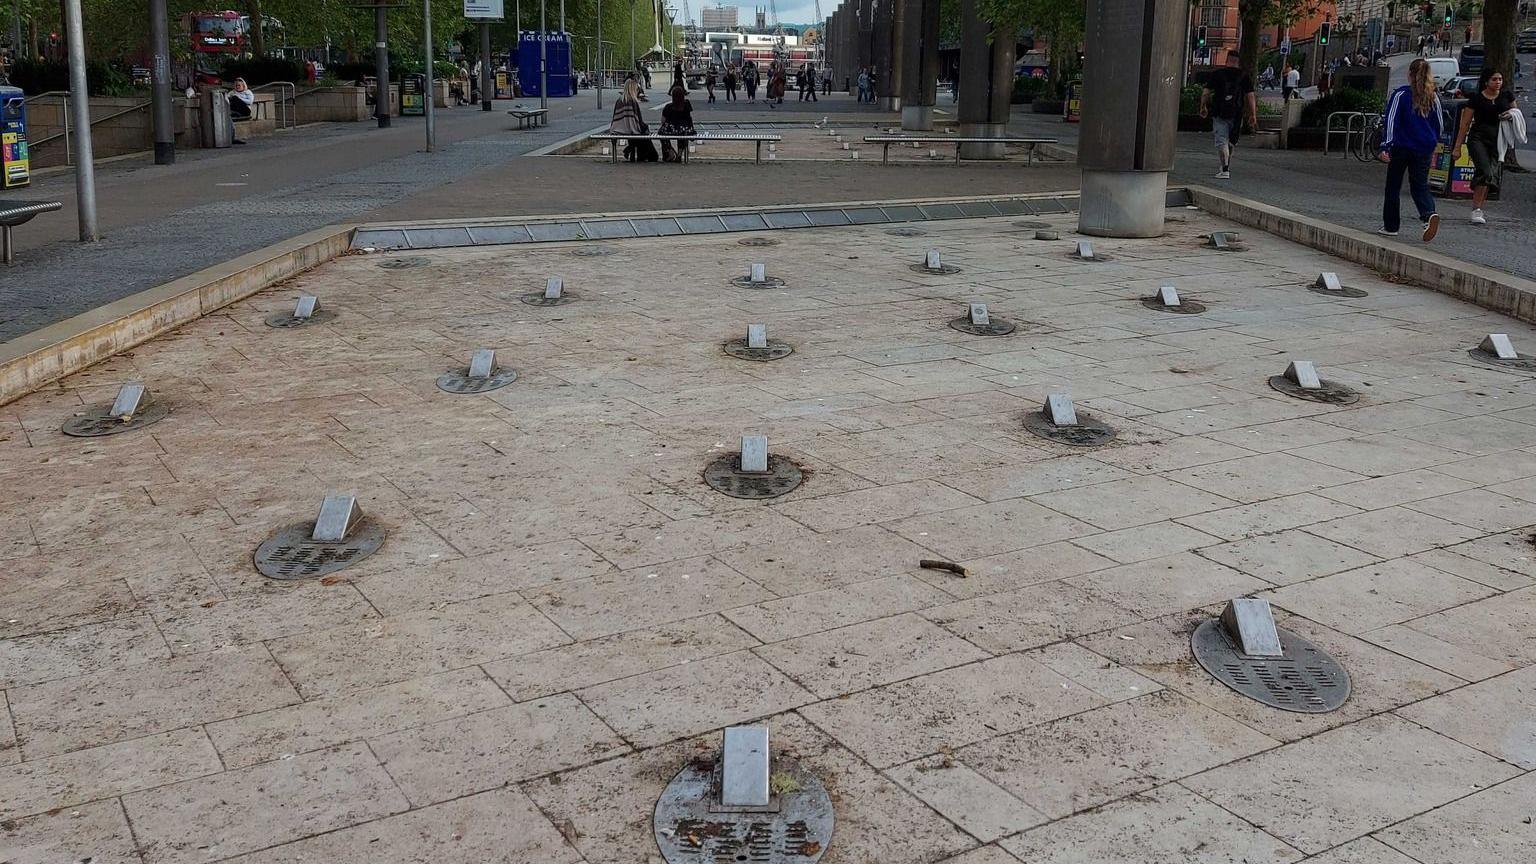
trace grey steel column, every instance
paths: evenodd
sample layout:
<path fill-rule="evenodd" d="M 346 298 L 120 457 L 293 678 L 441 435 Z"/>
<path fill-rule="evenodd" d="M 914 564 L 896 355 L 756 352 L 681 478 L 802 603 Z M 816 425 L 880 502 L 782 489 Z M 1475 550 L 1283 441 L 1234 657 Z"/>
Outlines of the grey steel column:
<path fill-rule="evenodd" d="M 540 107 L 546 110 L 548 105 L 547 68 L 547 55 L 546 8 L 547 4 L 544 0 L 540 0 L 540 22 L 539 45 Z"/>
<path fill-rule="evenodd" d="M 880 0 L 890 10 L 888 16 L 891 23 L 889 39 L 890 62 L 886 76 L 887 80 L 886 91 L 881 98 L 881 105 L 885 110 L 898 111 L 902 109 L 902 85 L 905 75 L 906 58 L 905 53 L 905 14 L 906 0 Z"/>
<path fill-rule="evenodd" d="M 858 70 L 870 66 L 873 60 L 871 51 L 874 27 L 873 18 L 873 5 L 872 0 L 855 0 L 858 6 L 857 60 L 854 74 L 857 78 Z"/>
<path fill-rule="evenodd" d="M 1015 43 L 1012 32 L 993 39 L 993 25 L 983 18 L 973 2 L 963 2 L 962 6 L 960 100 L 958 115 L 960 137 L 999 137 L 1005 134 L 1010 108 Z M 973 143 L 959 145 L 959 156 L 964 159 L 1003 159 L 1006 153 L 1004 144 Z"/>
<path fill-rule="evenodd" d="M 872 8 L 871 57 L 872 70 L 871 75 L 876 87 L 876 105 L 882 110 L 893 110 L 892 90 L 900 85 L 894 80 L 891 73 L 893 66 L 893 26 L 892 8 L 895 0 L 873 0 Z"/>
<path fill-rule="evenodd" d="M 150 0 L 150 44 L 152 56 L 151 71 L 152 90 L 151 94 L 155 165 L 166 165 L 175 163 L 175 136 L 171 80 L 167 0 Z M 15 46 L 19 51 L 19 40 Z"/>
<path fill-rule="evenodd" d="M 494 83 L 494 72 L 491 55 L 491 39 L 490 26 L 488 22 L 481 22 L 480 27 L 481 81 L 482 110 L 488 112 L 492 110 L 492 103 Z"/>
<path fill-rule="evenodd" d="M 902 128 L 906 130 L 929 131 L 933 129 L 933 115 L 936 98 L 939 63 L 938 45 L 940 22 L 940 0 L 902 0 L 905 6 L 903 24 L 902 105 Z"/>
<path fill-rule="evenodd" d="M 602 0 L 597 0 L 597 62 L 596 67 L 597 79 L 596 83 L 597 93 L 597 108 L 602 109 L 603 69 L 602 10 Z"/>
<path fill-rule="evenodd" d="M 434 112 L 435 86 L 434 54 L 432 40 L 431 0 L 423 0 L 426 79 L 426 91 L 424 104 L 426 133 L 426 151 L 432 153 L 435 149 L 435 116 Z"/>
<path fill-rule="evenodd" d="M 1163 235 L 1167 174 L 1174 158 L 1181 42 L 1187 3 L 1183 0 L 1145 0 L 1137 3 L 1089 3 L 1086 29 L 1082 120 L 1077 160 L 1082 170 L 1079 231 L 1095 236 L 1152 237 Z"/>
<path fill-rule="evenodd" d="M 80 0 L 65 0 L 66 35 L 69 64 L 70 91 L 69 112 L 76 131 L 74 136 L 79 238 L 83 243 L 99 241 L 96 206 L 93 152 L 82 16 Z"/>
<path fill-rule="evenodd" d="M 391 124 L 391 113 L 392 103 L 390 91 L 389 59 L 387 45 L 387 7 L 383 5 L 384 0 L 378 0 L 379 5 L 375 6 L 375 27 L 376 93 L 376 116 L 378 128 L 388 128 Z"/>

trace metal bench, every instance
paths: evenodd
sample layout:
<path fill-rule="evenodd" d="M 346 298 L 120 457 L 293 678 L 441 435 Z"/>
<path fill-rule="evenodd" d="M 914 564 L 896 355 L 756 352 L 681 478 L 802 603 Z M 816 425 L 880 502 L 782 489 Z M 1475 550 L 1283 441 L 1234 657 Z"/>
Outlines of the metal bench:
<path fill-rule="evenodd" d="M 632 140 L 640 140 L 685 142 L 679 147 L 682 161 L 688 161 L 690 149 L 686 142 L 701 141 L 719 142 L 724 141 L 752 141 L 756 143 L 755 163 L 762 163 L 762 144 L 767 143 L 776 143 L 782 141 L 782 136 L 775 134 L 748 134 L 742 133 L 714 134 L 703 132 L 694 135 L 680 136 L 648 134 L 644 135 L 626 135 L 610 133 L 591 134 L 589 140 L 609 141 L 615 145 L 611 148 L 612 162 L 617 163 L 621 142 Z"/>
<path fill-rule="evenodd" d="M 14 246 L 12 236 L 12 228 L 29 221 L 38 214 L 60 210 L 63 202 L 51 201 L 33 201 L 0 199 L 0 261 L 6 264 L 14 263 Z"/>
<path fill-rule="evenodd" d="M 536 127 L 540 125 L 547 125 L 547 109 L 519 109 L 508 110 L 507 113 L 517 119 L 519 124 L 519 129 Z"/>
<path fill-rule="evenodd" d="M 875 135 L 862 138 L 865 143 L 879 143 L 883 144 L 882 164 L 888 164 L 890 144 L 909 143 L 932 144 L 939 143 L 956 145 L 955 161 L 957 165 L 960 160 L 960 144 L 971 143 L 1000 143 L 1026 146 L 1027 164 L 1033 162 L 1033 156 L 1039 144 L 1056 144 L 1058 139 L 1007 137 L 970 137 L 918 135 Z"/>

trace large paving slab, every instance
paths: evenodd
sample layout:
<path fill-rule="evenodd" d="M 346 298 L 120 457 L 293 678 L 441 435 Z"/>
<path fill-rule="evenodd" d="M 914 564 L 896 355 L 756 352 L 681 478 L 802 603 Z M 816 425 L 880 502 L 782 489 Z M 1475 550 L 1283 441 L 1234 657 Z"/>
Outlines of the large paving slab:
<path fill-rule="evenodd" d="M 0 409 L 0 861 L 289 864 L 310 860 L 652 862 L 651 813 L 663 785 L 732 723 L 760 722 L 827 783 L 840 821 L 827 864 L 1318 861 L 1339 864 L 1515 860 L 1526 842 L 1536 641 L 1536 381 L 1471 361 L 1464 352 L 1490 331 L 1536 345 L 1536 329 L 1249 231 L 1241 253 L 1207 251 L 1199 235 L 1227 226 L 1193 211 L 1174 211 L 1165 239 L 1097 241 L 1114 261 L 1084 265 L 1013 218 L 921 222 L 916 238 L 873 226 L 772 232 L 779 245 L 744 249 L 733 234 L 349 255 Z M 1231 597 L 1267 596 L 1283 625 L 1335 654 L 1352 676 L 1351 699 L 1328 715 L 1280 712 L 1230 691 L 1192 662 L 1189 633 Z M 320 495 L 351 491 L 388 535 L 378 554 L 323 580 L 276 583 L 255 572 L 251 552 L 278 527 L 312 518 Z M 726 498 L 703 484 L 702 469 L 755 431 L 804 469 L 804 483 L 771 502 Z M 156 426 L 95 442 L 64 438 L 57 424 L 138 379 L 174 410 Z M 1031 435 L 1022 424 L 1048 393 L 1067 393 L 1121 433 L 1103 449 L 1073 448 Z M 1363 394 L 1353 407 L 1288 399 L 1265 383 L 1291 359 L 1310 359 Z M 433 382 L 487 346 L 520 378 L 488 396 L 448 395 Z M 760 321 L 797 351 L 771 364 L 736 361 L 720 345 Z M 1008 338 L 972 337 L 947 326 L 974 300 L 1021 326 Z M 288 331 L 261 322 L 310 291 L 335 318 Z M 1166 283 L 1209 306 L 1200 316 L 1166 315 L 1135 302 Z M 1326 268 L 1371 295 L 1336 301 L 1304 290 Z M 517 301 L 558 274 L 578 301 L 551 309 Z M 730 285 L 755 259 L 786 283 L 765 291 Z M 943 277 L 910 270 L 929 247 L 963 270 Z M 923 558 L 958 562 L 967 573 L 919 567 Z M 1070 233 L 1070 215 L 1033 217 Z"/>

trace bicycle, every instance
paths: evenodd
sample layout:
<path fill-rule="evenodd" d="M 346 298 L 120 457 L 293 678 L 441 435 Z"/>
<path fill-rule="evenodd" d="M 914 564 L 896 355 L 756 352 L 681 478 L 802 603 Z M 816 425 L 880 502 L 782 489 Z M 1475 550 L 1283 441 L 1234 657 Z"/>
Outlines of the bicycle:
<path fill-rule="evenodd" d="M 1380 115 L 1368 114 L 1363 117 L 1363 122 L 1357 145 L 1353 150 L 1355 157 L 1361 161 L 1366 162 L 1377 161 L 1381 149 L 1384 133 Z"/>

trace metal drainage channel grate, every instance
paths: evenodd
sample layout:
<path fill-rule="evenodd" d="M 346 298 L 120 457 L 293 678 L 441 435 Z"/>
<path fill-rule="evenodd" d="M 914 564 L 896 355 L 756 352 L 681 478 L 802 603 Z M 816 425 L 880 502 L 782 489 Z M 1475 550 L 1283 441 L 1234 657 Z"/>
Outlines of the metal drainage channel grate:
<path fill-rule="evenodd" d="M 1284 629 L 1275 628 L 1283 650 L 1284 657 L 1253 657 L 1242 654 L 1218 619 L 1203 621 L 1191 638 L 1192 651 L 1200 665 L 1214 677 L 1234 690 L 1269 706 L 1293 712 L 1322 713 L 1335 710 L 1347 700 L 1352 689 L 1349 675 L 1334 658 L 1309 641 Z"/>
<path fill-rule="evenodd" d="M 1207 311 L 1207 307 L 1201 303 L 1180 295 L 1181 302 L 1177 305 L 1165 305 L 1157 295 L 1153 295 L 1140 298 L 1140 303 L 1148 309 L 1176 314 L 1199 314 Z"/>
<path fill-rule="evenodd" d="M 150 402 L 147 406 L 135 413 L 127 423 L 110 414 L 111 406 L 99 406 L 80 416 L 70 418 L 61 425 L 61 433 L 73 437 L 103 437 L 143 428 L 162 420 L 171 413 L 168 404 L 157 402 Z"/>
<path fill-rule="evenodd" d="M 747 247 L 768 247 L 780 245 L 781 241 L 770 238 L 756 237 L 758 238 L 745 238 L 737 241 L 739 245 Z"/>
<path fill-rule="evenodd" d="M 1528 371 L 1536 371 L 1536 357 L 1521 355 L 1516 358 L 1508 359 L 1500 358 L 1496 354 L 1483 350 L 1479 347 L 1468 350 L 1468 354 L 1471 358 L 1490 365 L 1501 368 Z"/>
<path fill-rule="evenodd" d="M 254 555 L 255 566 L 262 575 L 279 580 L 293 580 L 320 576 L 347 568 L 370 556 L 380 548 L 385 538 L 384 528 L 373 521 L 365 519 L 351 530 L 346 540 L 337 542 L 316 541 L 310 538 L 315 524 L 308 522 L 287 526 L 259 546 Z"/>
<path fill-rule="evenodd" d="M 733 286 L 748 289 L 762 289 L 778 287 L 784 287 L 786 284 L 783 279 L 776 277 L 767 277 L 761 282 L 753 282 L 748 274 L 742 276 L 734 277 L 730 281 Z"/>
<path fill-rule="evenodd" d="M 1327 404 L 1347 405 L 1357 403 L 1361 394 L 1338 382 L 1320 379 L 1321 388 L 1305 388 L 1283 375 L 1269 376 L 1268 382 L 1270 387 L 1278 392 L 1296 398 Z"/>
<path fill-rule="evenodd" d="M 436 386 L 442 391 L 455 394 L 478 394 L 492 391 L 506 386 L 517 380 L 518 376 L 514 370 L 501 368 L 485 378 L 471 378 L 465 369 L 454 370 L 437 377 Z"/>
<path fill-rule="evenodd" d="M 1013 322 L 1002 319 L 992 319 L 986 324 L 978 324 L 973 322 L 969 316 L 962 316 L 948 321 L 949 327 L 960 332 L 981 336 L 1002 336 L 1010 334 L 1016 330 L 1016 326 Z"/>
<path fill-rule="evenodd" d="M 786 457 L 770 454 L 768 458 L 768 472 L 764 474 L 747 474 L 740 471 L 740 454 L 732 454 L 720 458 L 709 464 L 703 472 L 703 479 L 710 487 L 730 497 L 746 499 L 765 499 L 779 497 L 797 488 L 803 481 L 803 471 L 796 463 Z"/>
<path fill-rule="evenodd" d="M 885 233 L 891 236 L 904 237 L 909 237 L 926 236 L 927 232 L 920 229 L 912 228 L 896 228 L 887 230 Z"/>
<path fill-rule="evenodd" d="M 389 270 L 398 270 L 414 268 L 428 265 L 431 262 L 429 258 L 422 256 L 410 256 L 406 257 L 395 258 L 382 261 L 377 264 L 378 268 Z"/>
<path fill-rule="evenodd" d="M 613 247 L 601 245 L 594 245 L 580 247 L 571 251 L 570 254 L 577 257 L 601 257 L 616 254 L 618 250 Z"/>
<path fill-rule="evenodd" d="M 1033 411 L 1026 414 L 1023 425 L 1026 430 L 1040 438 L 1075 447 L 1098 447 L 1109 443 L 1117 437 L 1117 431 L 1082 410 L 1076 410 L 1077 425 L 1069 426 L 1056 426 L 1043 411 Z"/>
<path fill-rule="evenodd" d="M 653 827 L 658 848 L 667 864 L 814 864 L 822 858 L 832 838 L 834 823 L 833 806 L 823 784 L 813 775 L 785 756 L 774 760 L 773 776 L 791 790 L 773 797 L 768 813 L 758 810 L 740 812 L 713 804 L 718 799 L 719 773 L 712 760 L 695 760 L 674 777 L 660 796 L 655 809 Z"/>
<path fill-rule="evenodd" d="M 952 275 L 962 272 L 962 268 L 953 265 L 943 264 L 938 268 L 930 268 L 924 263 L 915 263 L 909 265 L 909 269 L 917 273 L 925 275 Z"/>
<path fill-rule="evenodd" d="M 754 361 L 771 361 L 781 359 L 793 353 L 793 347 L 787 343 L 779 340 L 768 340 L 765 348 L 749 348 L 745 338 L 726 341 L 721 348 L 727 355 L 740 359 Z"/>
<path fill-rule="evenodd" d="M 1052 228 L 1052 224 L 1048 222 L 1031 220 L 1013 222 L 1013 224 L 1016 227 L 1027 229 L 1048 229 Z"/>
<path fill-rule="evenodd" d="M 334 318 L 336 313 L 324 308 L 316 310 L 310 317 L 306 318 L 297 317 L 290 312 L 275 313 L 265 318 L 264 323 L 269 327 L 283 329 L 302 327 L 309 324 L 326 322 Z"/>

